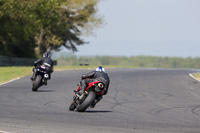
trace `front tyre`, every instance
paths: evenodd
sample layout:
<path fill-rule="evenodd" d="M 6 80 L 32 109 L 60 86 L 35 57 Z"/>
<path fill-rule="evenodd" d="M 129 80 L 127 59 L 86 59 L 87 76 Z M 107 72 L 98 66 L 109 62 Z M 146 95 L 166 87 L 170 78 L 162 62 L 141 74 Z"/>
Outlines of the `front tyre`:
<path fill-rule="evenodd" d="M 35 80 L 34 82 L 33 80 L 33 84 L 32 91 L 37 91 L 40 85 L 42 77 L 40 76 L 42 75 L 37 75 L 36 79 Z"/>
<path fill-rule="evenodd" d="M 84 112 L 91 104 L 94 100 L 95 100 L 96 96 L 95 92 L 91 91 L 90 91 L 88 95 L 84 101 L 77 107 L 77 111 L 80 112 Z"/>
<path fill-rule="evenodd" d="M 76 106 L 76 105 L 73 101 L 73 104 L 72 102 L 69 108 L 70 112 L 71 111 L 75 110 Z"/>

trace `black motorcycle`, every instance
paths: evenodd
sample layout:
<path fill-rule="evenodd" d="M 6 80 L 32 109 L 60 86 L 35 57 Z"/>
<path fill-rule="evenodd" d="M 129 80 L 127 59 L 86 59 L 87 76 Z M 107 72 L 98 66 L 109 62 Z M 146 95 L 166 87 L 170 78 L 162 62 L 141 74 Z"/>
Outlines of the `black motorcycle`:
<path fill-rule="evenodd" d="M 39 87 L 43 85 L 47 85 L 47 80 L 51 79 L 50 78 L 49 73 L 49 68 L 48 64 L 43 63 L 45 64 L 38 67 L 40 68 L 35 69 L 37 70 L 36 73 L 35 79 L 32 80 L 32 91 L 37 91 Z"/>

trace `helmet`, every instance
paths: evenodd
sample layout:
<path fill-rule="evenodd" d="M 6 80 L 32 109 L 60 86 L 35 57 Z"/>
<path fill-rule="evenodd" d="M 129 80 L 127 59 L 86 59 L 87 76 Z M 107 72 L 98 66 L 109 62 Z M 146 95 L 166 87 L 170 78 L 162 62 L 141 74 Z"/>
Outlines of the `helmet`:
<path fill-rule="evenodd" d="M 46 51 L 43 55 L 43 57 L 50 57 L 50 54 L 47 52 Z"/>
<path fill-rule="evenodd" d="M 105 73 L 105 69 L 101 66 L 100 66 L 96 68 L 96 71 L 102 72 L 103 70 Z"/>

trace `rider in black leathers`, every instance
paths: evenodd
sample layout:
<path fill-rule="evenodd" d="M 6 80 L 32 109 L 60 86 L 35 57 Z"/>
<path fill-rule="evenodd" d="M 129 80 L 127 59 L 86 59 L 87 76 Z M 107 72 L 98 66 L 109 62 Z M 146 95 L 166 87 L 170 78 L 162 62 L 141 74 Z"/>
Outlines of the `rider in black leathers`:
<path fill-rule="evenodd" d="M 46 70 L 49 75 L 49 80 L 51 77 L 51 73 L 53 73 L 53 61 L 50 57 L 50 54 L 47 52 L 46 51 L 43 55 L 43 57 L 35 61 L 34 64 L 35 68 L 33 68 L 33 74 L 31 78 L 31 80 L 34 80 L 36 78 L 36 74 L 37 70 L 41 65 L 45 65 L 46 66 Z"/>
<path fill-rule="evenodd" d="M 110 80 L 108 74 L 106 73 L 104 68 L 100 66 L 96 68 L 97 69 L 86 74 L 84 74 L 82 75 L 82 79 L 80 83 L 81 88 L 80 92 L 84 92 L 84 91 L 87 87 L 90 82 L 99 81 L 103 82 L 105 85 L 104 91 L 103 95 L 106 95 L 108 91 Z M 99 95 L 91 105 L 90 107 L 93 108 L 95 108 L 93 107 L 97 104 L 96 103 L 100 101 L 103 97 L 102 95 Z"/>

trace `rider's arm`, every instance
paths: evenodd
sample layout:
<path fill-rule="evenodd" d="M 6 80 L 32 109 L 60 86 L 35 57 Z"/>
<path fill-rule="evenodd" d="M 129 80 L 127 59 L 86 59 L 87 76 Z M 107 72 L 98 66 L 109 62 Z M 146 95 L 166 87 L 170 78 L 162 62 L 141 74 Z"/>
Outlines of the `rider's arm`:
<path fill-rule="evenodd" d="M 92 71 L 86 74 L 83 74 L 82 77 L 82 79 L 93 78 L 96 71 Z"/>
<path fill-rule="evenodd" d="M 34 66 L 35 66 L 43 60 L 41 58 L 39 59 L 34 62 Z"/>

